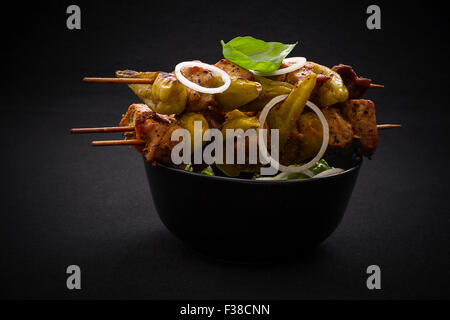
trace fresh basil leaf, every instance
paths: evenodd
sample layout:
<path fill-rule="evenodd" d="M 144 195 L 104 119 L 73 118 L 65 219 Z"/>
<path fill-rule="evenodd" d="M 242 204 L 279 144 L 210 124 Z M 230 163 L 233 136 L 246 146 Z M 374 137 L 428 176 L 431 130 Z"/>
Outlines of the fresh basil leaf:
<path fill-rule="evenodd" d="M 221 43 L 223 47 L 223 54 L 226 59 L 248 70 L 253 70 L 263 72 L 270 72 L 279 69 L 280 66 L 283 60 L 294 48 L 298 42 L 294 44 L 285 44 L 277 42 L 267 42 L 248 36 L 243 37 L 237 37 L 226 43 L 222 39 Z"/>

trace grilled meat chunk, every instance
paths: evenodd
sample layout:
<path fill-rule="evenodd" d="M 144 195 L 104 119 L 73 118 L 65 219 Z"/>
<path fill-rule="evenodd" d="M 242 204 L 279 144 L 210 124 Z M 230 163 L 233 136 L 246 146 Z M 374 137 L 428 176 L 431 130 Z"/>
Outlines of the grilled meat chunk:
<path fill-rule="evenodd" d="M 187 88 L 187 99 L 186 112 L 198 112 L 206 109 L 208 106 L 216 104 L 214 95 L 212 94 L 201 93 L 194 90 L 190 88 Z M 188 79 L 193 82 L 201 86 L 209 88 L 213 88 L 217 86 L 216 80 L 213 75 L 210 71 L 200 67 L 186 67 L 181 70 L 182 74 Z"/>
<path fill-rule="evenodd" d="M 225 114 L 221 111 L 216 108 L 212 107 L 208 107 L 207 109 L 202 112 L 204 116 L 207 121 L 210 128 L 221 129 L 223 124 L 225 121 Z"/>
<path fill-rule="evenodd" d="M 349 100 L 342 104 L 342 113 L 345 119 L 352 125 L 354 133 L 357 137 L 359 151 L 365 156 L 370 157 L 374 154 L 377 147 L 378 141 L 378 132 L 376 118 L 375 105 L 371 100 L 359 99 L 357 100 Z"/>
<path fill-rule="evenodd" d="M 144 117 L 137 119 L 135 127 L 136 134 L 136 138 L 144 141 L 145 143 L 142 148 L 142 152 L 147 162 L 155 161 L 159 161 L 167 164 L 171 164 L 171 150 L 180 142 L 176 141 L 171 141 L 171 136 L 174 131 L 181 128 L 181 126 L 177 125 L 174 118 L 152 112 Z"/>
<path fill-rule="evenodd" d="M 252 73 L 249 71 L 225 59 L 221 60 L 215 64 L 215 66 L 224 71 L 231 77 L 234 77 L 246 80 L 254 81 L 254 77 Z"/>
<path fill-rule="evenodd" d="M 339 109 L 334 107 L 329 107 L 322 110 L 325 117 L 329 125 L 329 144 L 328 148 L 331 150 L 344 150 L 348 148 L 353 144 L 354 136 L 352 124 L 347 121 L 343 118 Z"/>
<path fill-rule="evenodd" d="M 148 161 L 152 161 L 157 160 L 169 164 L 171 163 L 170 158 L 171 151 L 178 142 L 176 141 L 171 141 L 171 136 L 173 131 L 182 127 L 176 124 L 176 119 L 170 116 L 159 114 L 151 110 L 147 105 L 141 104 L 132 104 L 129 108 L 126 114 L 122 116 L 120 126 L 135 126 L 135 132 L 128 132 L 124 133 L 125 139 L 137 139 L 145 141 L 143 145 L 133 146 L 136 150 L 144 154 L 145 159 Z"/>
<path fill-rule="evenodd" d="M 296 163 L 300 156 L 304 150 L 303 142 L 304 136 L 296 126 L 293 130 L 286 143 L 282 153 L 280 155 L 280 163 L 283 165 L 290 165 Z"/>
<path fill-rule="evenodd" d="M 301 116 L 297 127 L 292 133 L 281 158 L 283 163 L 290 164 L 300 161 L 301 162 L 307 161 L 314 157 L 320 149 L 323 139 L 323 131 L 321 123 L 316 114 L 312 112 L 304 112 Z M 353 144 L 353 134 L 352 125 L 342 117 L 340 109 L 333 107 L 322 109 L 329 126 L 329 141 L 328 150 L 329 152 L 349 150 Z"/>
<path fill-rule="evenodd" d="M 301 80 L 307 76 L 310 72 L 314 72 L 314 66 L 312 62 L 307 62 L 303 67 L 295 71 L 283 75 L 268 77 L 272 80 L 286 82 L 295 85 Z M 331 77 L 323 74 L 317 74 L 316 85 L 317 89 L 326 82 L 331 79 Z M 282 63 L 280 69 L 287 67 L 294 64 L 294 62 Z"/>
<path fill-rule="evenodd" d="M 338 73 L 341 77 L 343 81 L 349 92 L 349 98 L 354 99 L 361 98 L 370 87 L 371 79 L 359 77 L 357 75 L 351 66 L 340 64 L 333 67 L 332 70 Z"/>
<path fill-rule="evenodd" d="M 122 118 L 119 125 L 122 126 L 135 126 L 135 123 L 138 118 L 142 117 L 147 113 L 151 112 L 151 110 L 147 105 L 143 104 L 132 104 L 128 109 L 126 113 L 127 114 L 122 115 Z"/>
<path fill-rule="evenodd" d="M 139 118 L 145 117 L 148 114 L 152 112 L 150 108 L 147 105 L 143 104 L 132 104 L 128 109 L 128 111 L 123 115 L 119 125 L 122 126 L 135 126 L 136 120 Z M 134 131 L 132 132 L 124 132 L 124 136 L 126 140 L 131 139 L 136 139 L 136 136 Z M 140 152 L 141 148 L 140 145 L 139 147 L 138 145 L 138 149 Z"/>

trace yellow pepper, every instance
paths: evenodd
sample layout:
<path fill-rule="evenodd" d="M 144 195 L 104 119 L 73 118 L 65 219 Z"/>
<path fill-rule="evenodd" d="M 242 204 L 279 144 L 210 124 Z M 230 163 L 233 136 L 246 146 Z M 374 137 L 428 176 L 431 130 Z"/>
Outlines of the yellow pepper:
<path fill-rule="evenodd" d="M 300 80 L 284 102 L 280 105 L 273 107 L 268 116 L 267 120 L 270 129 L 279 129 L 279 150 L 283 150 L 284 146 L 296 125 L 297 122 L 316 84 L 316 74 L 311 72 L 304 78 Z"/>
<path fill-rule="evenodd" d="M 152 93 L 152 84 L 130 84 L 129 87 L 141 100 L 143 102 L 152 109 L 155 107 L 155 103 L 153 102 Z M 121 78 L 136 78 L 149 79 L 154 81 L 158 76 L 160 72 L 138 72 L 131 70 L 124 70 L 122 71 L 116 71 L 116 77 Z"/>
<path fill-rule="evenodd" d="M 156 79 L 152 86 L 151 91 L 152 100 L 154 104 L 153 110 L 158 113 L 163 114 L 179 114 L 185 109 L 187 101 L 187 91 L 185 86 L 177 79 L 175 75 L 169 73 L 165 73 L 161 72 Z"/>
<path fill-rule="evenodd" d="M 331 78 L 321 86 L 318 91 L 313 94 L 312 101 L 317 104 L 321 108 L 330 106 L 340 102 L 345 102 L 348 98 L 349 94 L 347 88 L 346 88 L 340 75 L 329 68 L 312 62 L 307 63 L 313 66 L 312 71 L 317 74 L 322 74 Z"/>
<path fill-rule="evenodd" d="M 275 97 L 280 95 L 289 94 L 293 90 L 294 86 L 286 82 L 276 81 L 263 77 L 259 76 L 255 76 L 255 80 L 261 84 L 262 90 L 258 98 L 252 101 L 246 105 L 238 109 L 243 111 L 250 112 L 261 111 L 267 103 Z"/>
<path fill-rule="evenodd" d="M 194 127 L 195 121 L 200 121 L 202 124 L 202 128 L 201 137 L 203 137 L 204 133 L 209 129 L 209 125 L 205 117 L 200 113 L 188 112 L 190 113 L 183 113 L 178 121 L 178 124 L 185 129 L 189 131 L 191 138 L 191 151 L 194 152 L 194 142 L 195 132 Z M 203 146 L 206 142 L 202 140 L 202 141 Z"/>
<path fill-rule="evenodd" d="M 238 78 L 231 77 L 231 83 L 229 88 L 224 92 L 215 95 L 216 100 L 225 112 L 233 110 L 245 105 L 254 100 L 258 97 L 261 91 L 261 85 L 256 82 Z M 223 84 L 222 78 L 218 78 L 217 81 L 219 86 Z"/>
<path fill-rule="evenodd" d="M 259 126 L 259 120 L 255 117 L 251 117 L 242 112 L 238 110 L 234 110 L 226 114 L 226 121 L 223 125 L 222 130 L 223 137 L 226 138 L 226 130 L 231 129 L 235 130 L 238 129 L 242 129 L 244 132 L 249 129 L 257 129 Z M 260 169 L 260 164 L 220 164 L 216 163 L 216 166 L 226 175 L 231 177 L 235 177 L 239 176 L 243 172 L 255 172 Z M 257 137 L 256 135 L 250 138 L 255 140 Z M 224 163 L 225 161 L 225 151 L 224 153 Z M 254 140 L 253 143 L 257 143 Z M 225 142 L 224 149 L 226 146 Z"/>

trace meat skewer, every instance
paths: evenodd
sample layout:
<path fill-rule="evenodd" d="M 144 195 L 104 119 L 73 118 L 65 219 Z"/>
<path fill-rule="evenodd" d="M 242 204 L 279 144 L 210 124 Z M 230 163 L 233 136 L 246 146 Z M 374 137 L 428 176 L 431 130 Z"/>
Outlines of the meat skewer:
<path fill-rule="evenodd" d="M 125 132 L 131 132 L 135 131 L 135 127 L 133 126 L 129 126 L 121 127 L 123 126 L 119 126 L 117 127 L 109 127 L 87 128 L 74 128 L 70 130 L 70 133 L 75 134 L 99 133 L 104 133 Z M 380 130 L 392 129 L 396 128 L 400 128 L 403 126 L 400 124 L 380 124 L 382 125 L 377 125 L 377 129 Z"/>
<path fill-rule="evenodd" d="M 126 145 L 130 146 L 137 145 L 141 145 L 145 143 L 143 140 L 137 139 L 134 139 L 130 140 L 116 140 L 98 141 L 94 141 L 92 142 L 92 146 L 121 146 Z"/>
<path fill-rule="evenodd" d="M 107 83 L 111 84 L 115 83 L 122 84 L 152 84 L 154 83 L 154 79 L 132 78 L 111 78 L 91 77 L 85 77 L 84 79 L 83 77 L 83 82 L 92 83 Z M 370 84 L 370 88 L 384 88 L 384 85 L 378 84 Z"/>
<path fill-rule="evenodd" d="M 135 131 L 135 127 L 133 126 L 121 126 L 117 127 L 106 127 L 86 128 L 74 128 L 70 130 L 70 133 L 75 134 L 96 133 L 102 133 L 123 132 L 130 132 Z"/>
<path fill-rule="evenodd" d="M 71 129 L 71 133 L 96 133 L 117 132 L 134 131 L 134 127 L 108 127 L 104 128 L 81 128 Z M 133 139 L 131 140 L 118 140 L 96 141 L 92 141 L 92 146 L 111 146 L 132 145 L 141 145 L 145 143 L 143 140 L 137 139 Z M 396 128 L 400 128 L 403 126 L 399 124 L 384 124 L 380 125 L 376 125 L 378 130 L 383 130 Z M 106 129 L 113 129 L 110 131 L 103 131 Z M 361 137 L 353 136 L 357 139 Z M 121 131 L 118 129 L 127 129 Z"/>
<path fill-rule="evenodd" d="M 152 84 L 154 83 L 154 79 L 137 78 L 107 78 L 89 77 L 85 77 L 84 79 L 83 77 L 83 82 L 94 83 L 110 83 L 129 84 Z"/>

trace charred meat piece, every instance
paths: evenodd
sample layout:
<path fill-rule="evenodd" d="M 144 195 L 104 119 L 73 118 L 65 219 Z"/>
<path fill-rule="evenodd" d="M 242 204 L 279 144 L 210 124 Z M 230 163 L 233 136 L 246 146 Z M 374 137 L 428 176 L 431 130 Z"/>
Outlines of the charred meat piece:
<path fill-rule="evenodd" d="M 128 109 L 128 111 L 123 115 L 119 125 L 122 126 L 135 126 L 136 120 L 139 118 L 145 117 L 147 113 L 148 114 L 152 112 L 150 108 L 147 105 L 143 104 L 132 104 Z M 135 139 L 136 137 L 134 130 L 133 132 L 126 132 L 122 135 L 124 135 L 126 140 L 131 139 Z M 142 150 L 140 146 L 138 146 L 138 150 Z"/>
<path fill-rule="evenodd" d="M 173 131 L 181 127 L 176 124 L 176 119 L 166 115 L 162 115 L 154 112 L 146 104 L 132 104 L 129 108 L 126 114 L 122 116 L 120 126 L 135 126 L 135 132 L 128 132 L 124 133 L 125 139 L 137 139 L 145 141 L 143 145 L 133 146 L 136 150 L 144 154 L 146 161 L 152 161 L 157 160 L 165 163 L 170 164 L 170 156 L 172 148 L 179 142 L 175 141 L 171 141 L 171 135 Z"/>
<path fill-rule="evenodd" d="M 137 119 L 135 124 L 136 138 L 144 141 L 144 144 L 142 148 L 142 152 L 146 161 L 151 162 L 156 160 L 167 164 L 171 164 L 171 151 L 180 141 L 171 141 L 171 136 L 174 131 L 181 128 L 181 126 L 177 125 L 174 118 L 152 112 L 151 114 L 147 114 L 143 117 Z"/>
<path fill-rule="evenodd" d="M 358 146 L 360 151 L 364 156 L 371 157 L 374 153 L 377 147 L 378 141 L 378 134 L 376 118 L 375 106 L 373 102 L 369 100 L 359 99 L 357 100 L 349 100 L 342 104 L 342 112 L 343 116 L 352 126 L 358 142 Z"/>
<path fill-rule="evenodd" d="M 271 80 L 287 82 L 293 85 L 295 85 L 301 80 L 307 76 L 311 72 L 313 72 L 314 65 L 307 62 L 303 67 L 295 71 L 282 75 L 269 77 Z M 331 77 L 321 74 L 317 74 L 316 82 L 316 86 L 319 87 L 328 81 Z M 295 63 L 294 62 L 290 63 L 283 63 L 280 67 L 280 69 L 287 67 Z"/>
<path fill-rule="evenodd" d="M 187 88 L 187 101 L 186 112 L 198 112 L 206 109 L 208 106 L 216 104 L 214 95 L 212 94 L 201 93 L 194 90 L 190 88 Z M 205 69 L 200 67 L 187 67 L 182 69 L 182 73 L 186 78 L 195 83 L 201 86 L 209 88 L 213 88 L 217 86 L 216 81 L 211 71 Z"/>
<path fill-rule="evenodd" d="M 151 112 L 151 110 L 147 105 L 143 104 L 132 104 L 128 109 L 126 113 L 127 114 L 122 115 L 122 117 L 121 121 L 119 125 L 122 126 L 134 126 L 137 119 L 143 116 L 147 113 Z"/>
<path fill-rule="evenodd" d="M 280 155 L 280 163 L 284 165 L 290 165 L 296 163 L 299 158 L 302 151 L 302 142 L 304 138 L 304 135 L 300 133 L 298 128 L 296 126 L 293 130 L 286 143 L 283 150 Z"/>
<path fill-rule="evenodd" d="M 297 70 L 290 73 L 284 75 L 286 76 L 284 81 L 289 83 L 293 85 L 295 85 L 313 71 L 314 66 L 310 63 L 307 62 L 303 67 Z M 294 63 L 288 63 L 290 64 L 286 64 L 286 67 L 292 64 Z"/>
<path fill-rule="evenodd" d="M 333 67 L 332 70 L 338 73 L 341 77 L 343 81 L 349 92 L 349 99 L 354 99 L 361 98 L 370 87 L 371 79 L 359 77 L 357 75 L 351 66 L 340 64 Z"/>
<path fill-rule="evenodd" d="M 205 111 L 204 109 L 203 114 L 208 123 L 209 127 L 209 128 L 220 129 L 221 129 L 223 124 L 225 121 L 225 117 L 224 113 L 216 108 L 210 106 Z"/>
<path fill-rule="evenodd" d="M 354 138 L 354 133 L 351 124 L 343 118 L 339 109 L 334 107 L 329 107 L 322 110 L 325 117 L 329 125 L 329 144 L 328 148 L 331 150 L 344 150 L 352 146 Z"/>
<path fill-rule="evenodd" d="M 323 139 L 323 131 L 321 123 L 316 114 L 312 112 L 304 112 L 301 116 L 296 129 L 292 133 L 281 156 L 282 163 L 291 164 L 299 161 L 301 162 L 308 161 L 316 155 L 320 149 Z M 351 124 L 342 117 L 340 109 L 333 107 L 325 108 L 322 111 L 329 125 L 329 139 L 328 152 L 344 152 L 351 149 L 353 145 L 354 136 Z"/>
<path fill-rule="evenodd" d="M 254 78 L 253 73 L 225 59 L 221 60 L 215 64 L 215 66 L 224 71 L 230 76 L 246 80 L 254 81 Z"/>

